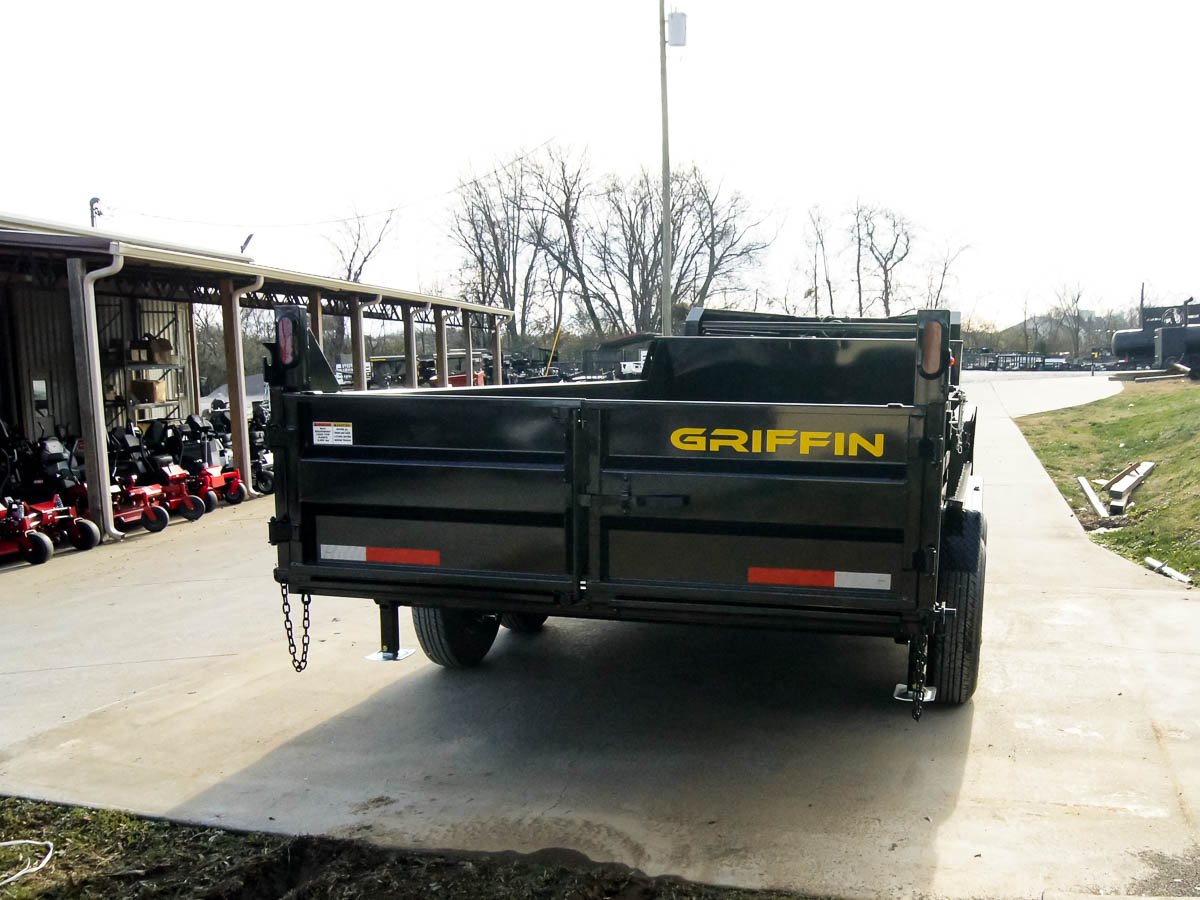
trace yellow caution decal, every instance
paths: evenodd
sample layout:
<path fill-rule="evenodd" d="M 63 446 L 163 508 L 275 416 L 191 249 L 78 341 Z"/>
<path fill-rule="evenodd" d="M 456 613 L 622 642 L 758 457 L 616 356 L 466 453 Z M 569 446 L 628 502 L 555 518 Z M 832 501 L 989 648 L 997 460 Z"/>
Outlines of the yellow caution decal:
<path fill-rule="evenodd" d="M 883 458 L 885 449 L 885 437 L 883 433 L 865 434 L 854 432 L 808 431 L 790 429 L 759 429 L 745 430 L 725 428 L 703 428 L 685 427 L 673 430 L 670 438 L 672 446 L 680 450 L 692 452 L 715 453 L 725 450 L 749 454 L 788 454 L 806 456 L 861 457 Z"/>

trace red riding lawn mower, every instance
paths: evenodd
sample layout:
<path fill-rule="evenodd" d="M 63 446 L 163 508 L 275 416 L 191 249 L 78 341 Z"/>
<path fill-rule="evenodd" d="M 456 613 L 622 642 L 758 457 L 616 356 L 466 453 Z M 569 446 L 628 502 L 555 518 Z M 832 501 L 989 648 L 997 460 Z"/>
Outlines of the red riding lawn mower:
<path fill-rule="evenodd" d="M 213 423 L 195 415 L 189 415 L 186 420 L 180 443 L 179 457 L 181 465 L 188 472 L 188 482 L 192 492 L 203 497 L 208 511 L 214 510 L 221 498 L 233 506 L 248 498 L 248 490 L 242 479 L 240 470 L 224 464 L 225 455 L 224 444 L 216 435 Z"/>
<path fill-rule="evenodd" d="M 135 434 L 126 436 L 136 442 L 141 442 L 131 451 L 143 479 L 148 479 L 158 484 L 163 490 L 163 505 L 171 512 L 179 512 L 187 521 L 196 521 L 206 512 L 207 506 L 204 496 L 193 489 L 188 472 L 176 462 L 170 446 L 179 444 L 178 428 L 166 420 L 157 420 L 151 423 L 143 438 Z"/>
<path fill-rule="evenodd" d="M 22 437 L 13 436 L 5 423 L 0 421 L 0 511 L 0 557 L 18 553 L 33 564 L 44 563 L 52 557 L 56 545 L 68 543 L 80 550 L 89 550 L 100 542 L 99 529 L 90 521 L 79 516 L 75 508 L 63 502 L 61 494 L 55 491 L 56 482 L 49 474 L 52 462 L 66 460 L 67 456 L 59 439 L 43 437 L 36 446 Z"/>
<path fill-rule="evenodd" d="M 135 449 L 140 451 L 140 437 L 117 428 L 109 432 L 108 439 L 113 482 L 110 487 L 115 524 L 119 530 L 127 530 L 140 524 L 149 532 L 160 532 L 169 525 L 170 515 L 164 503 L 164 489 L 150 480 L 144 463 L 140 463 L 133 455 Z M 86 487 L 81 484 L 82 493 L 86 498 Z"/>

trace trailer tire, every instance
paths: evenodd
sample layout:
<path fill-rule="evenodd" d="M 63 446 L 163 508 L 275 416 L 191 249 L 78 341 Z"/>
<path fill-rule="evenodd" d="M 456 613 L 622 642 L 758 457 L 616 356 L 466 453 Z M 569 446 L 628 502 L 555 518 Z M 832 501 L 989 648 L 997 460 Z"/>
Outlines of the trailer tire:
<path fill-rule="evenodd" d="M 188 521 L 193 522 L 201 518 L 206 511 L 206 506 L 205 502 L 201 497 L 194 495 L 187 495 L 182 502 L 180 506 L 180 511 L 183 517 Z"/>
<path fill-rule="evenodd" d="M 209 489 L 204 495 L 204 501 L 206 512 L 212 512 L 217 509 L 219 502 L 219 496 L 215 490 Z"/>
<path fill-rule="evenodd" d="M 29 547 L 25 552 L 25 558 L 31 565 L 39 565 L 48 561 L 54 555 L 54 545 L 52 540 L 47 536 L 39 532 L 29 532 L 26 536 L 29 542 Z"/>
<path fill-rule="evenodd" d="M 938 689 L 937 702 L 946 705 L 960 705 L 968 701 L 976 690 L 981 642 L 986 563 L 986 520 L 980 511 L 964 511 L 961 533 L 943 535 L 942 559 L 938 579 L 938 602 L 956 610 L 945 631 L 933 639 L 930 663 L 930 681 Z M 969 559 L 970 565 L 961 564 Z"/>
<path fill-rule="evenodd" d="M 146 530 L 150 532 L 160 532 L 166 528 L 169 523 L 169 514 L 166 508 L 158 505 L 151 505 L 144 512 L 141 519 L 141 523 Z"/>
<path fill-rule="evenodd" d="M 75 531 L 68 534 L 70 542 L 77 550 L 83 551 L 91 549 L 100 543 L 101 537 L 99 529 L 94 523 L 87 519 L 79 518 L 74 521 Z"/>
<path fill-rule="evenodd" d="M 496 616 L 476 611 L 413 606 L 412 611 L 413 624 L 422 650 L 431 661 L 446 668 L 456 669 L 469 668 L 479 664 L 490 649 L 498 632 L 499 620 Z"/>
<path fill-rule="evenodd" d="M 521 634 L 535 634 L 541 632 L 548 616 L 544 614 L 524 613 L 506 613 L 501 615 L 499 621 L 502 626 L 511 631 Z"/>

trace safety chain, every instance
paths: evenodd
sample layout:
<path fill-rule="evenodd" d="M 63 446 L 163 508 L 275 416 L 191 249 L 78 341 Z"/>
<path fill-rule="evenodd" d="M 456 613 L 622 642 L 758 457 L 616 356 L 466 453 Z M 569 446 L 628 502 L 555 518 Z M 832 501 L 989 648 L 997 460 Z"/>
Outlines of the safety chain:
<path fill-rule="evenodd" d="M 916 666 L 915 681 L 912 686 L 913 692 L 913 700 L 912 715 L 915 721 L 919 721 L 923 710 L 926 680 L 926 673 L 928 658 L 928 646 L 929 638 L 927 633 L 923 631 L 916 641 L 914 656 Z"/>
<path fill-rule="evenodd" d="M 306 668 L 308 652 L 310 643 L 310 612 L 311 596 L 307 593 L 301 594 L 301 599 L 303 611 L 302 621 L 301 649 L 298 655 L 293 632 L 293 625 L 291 619 L 291 608 L 289 600 L 289 589 L 286 583 L 280 585 L 285 631 L 287 638 L 292 665 L 298 674 Z"/>

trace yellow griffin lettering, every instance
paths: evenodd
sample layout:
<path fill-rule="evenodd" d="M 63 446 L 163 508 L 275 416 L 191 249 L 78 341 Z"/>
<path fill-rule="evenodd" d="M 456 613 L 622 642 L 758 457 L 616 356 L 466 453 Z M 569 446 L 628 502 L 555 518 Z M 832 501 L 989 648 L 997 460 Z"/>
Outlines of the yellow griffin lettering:
<path fill-rule="evenodd" d="M 868 435 L 855 432 L 801 431 L 790 429 L 754 429 L 749 431 L 727 428 L 706 429 L 689 427 L 676 429 L 669 435 L 672 446 L 682 451 L 715 453 L 724 450 L 732 450 L 738 453 L 759 453 L 776 454 L 789 452 L 804 456 L 819 455 L 831 455 L 837 457 L 868 455 L 874 458 L 883 458 L 885 451 L 885 436 L 882 432 Z"/>
<path fill-rule="evenodd" d="M 678 428 L 671 434 L 671 444 L 678 449 L 688 451 L 702 451 L 707 450 L 706 428 Z"/>

